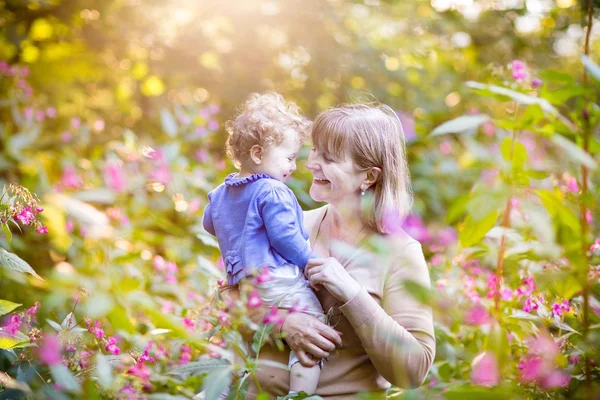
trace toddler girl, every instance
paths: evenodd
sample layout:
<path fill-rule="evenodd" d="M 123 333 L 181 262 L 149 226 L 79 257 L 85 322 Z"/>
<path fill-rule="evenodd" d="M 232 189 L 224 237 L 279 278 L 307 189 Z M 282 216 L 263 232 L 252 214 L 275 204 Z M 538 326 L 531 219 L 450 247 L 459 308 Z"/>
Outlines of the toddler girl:
<path fill-rule="evenodd" d="M 265 304 L 288 308 L 300 305 L 307 312 L 324 320 L 322 307 L 303 274 L 308 259 L 314 257 L 308 243 L 308 235 L 304 229 L 302 211 L 293 193 L 284 183 L 296 169 L 296 158 L 305 139 L 309 133 L 311 124 L 300 116 L 298 108 L 295 104 L 287 102 L 277 93 L 251 94 L 238 117 L 228 123 L 227 153 L 239 169 L 239 173 L 233 173 L 226 177 L 225 182 L 208 194 L 209 202 L 205 210 L 203 221 L 204 228 L 217 238 L 226 269 L 228 284 L 236 284 L 258 268 L 268 267 L 272 280 L 255 286 Z M 290 392 L 315 393 L 318 382 L 321 367 L 306 368 L 300 363 L 293 351 L 289 358 L 290 376 Z"/>

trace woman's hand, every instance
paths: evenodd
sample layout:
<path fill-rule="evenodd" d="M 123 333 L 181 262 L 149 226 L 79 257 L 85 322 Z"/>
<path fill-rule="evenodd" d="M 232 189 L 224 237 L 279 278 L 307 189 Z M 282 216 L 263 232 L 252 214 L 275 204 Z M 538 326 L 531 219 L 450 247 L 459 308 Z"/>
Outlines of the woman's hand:
<path fill-rule="evenodd" d="M 321 286 L 328 290 L 333 297 L 343 304 L 347 302 L 355 296 L 360 290 L 361 286 L 346 270 L 336 259 L 332 257 L 326 258 L 314 258 L 309 260 L 305 268 L 305 275 L 314 289 L 318 291 Z"/>
<path fill-rule="evenodd" d="M 315 366 L 319 361 L 319 359 L 328 357 L 331 352 L 342 346 L 341 333 L 309 315 L 301 312 L 295 312 L 288 315 L 281 329 L 286 335 L 285 340 L 291 349 L 295 351 L 301 364 L 307 367 Z"/>

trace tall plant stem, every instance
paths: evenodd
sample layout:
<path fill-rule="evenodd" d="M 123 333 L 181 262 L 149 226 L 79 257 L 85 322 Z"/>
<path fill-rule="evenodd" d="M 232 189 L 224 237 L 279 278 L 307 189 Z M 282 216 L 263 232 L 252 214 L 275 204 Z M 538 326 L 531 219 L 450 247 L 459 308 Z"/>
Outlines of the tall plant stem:
<path fill-rule="evenodd" d="M 585 266 L 583 279 L 584 283 L 583 288 L 583 340 L 585 345 L 587 345 L 589 334 L 589 314 L 590 310 L 589 303 L 590 286 L 589 277 L 588 237 L 590 229 L 587 217 L 588 210 L 586 202 L 588 191 L 588 176 L 589 172 L 588 167 L 582 164 L 581 167 L 581 191 L 580 214 L 581 238 L 581 249 Z M 585 37 L 584 50 L 585 55 L 589 56 L 589 45 L 593 21 L 593 0 L 587 0 L 587 28 Z M 589 356 L 586 351 L 584 358 L 584 369 L 587 397 L 592 399 L 592 381 Z M 591 129 L 589 118 L 587 114 L 584 117 L 583 142 L 583 150 L 589 154 L 589 144 Z M 583 68 L 583 86 L 587 88 L 588 78 L 586 68 Z M 586 95 L 584 105 L 587 112 L 589 100 Z"/>
<path fill-rule="evenodd" d="M 501 237 L 498 253 L 496 272 L 496 282 L 494 299 L 495 311 L 497 316 L 500 316 L 501 282 L 503 276 L 504 260 L 504 256 L 506 248 L 506 235 L 503 233 Z M 512 189 L 505 205 L 501 226 L 504 228 L 510 228 L 510 216 L 512 208 Z M 512 131 L 511 145 L 509 159 L 512 169 L 512 165 L 514 154 L 514 148 L 516 143 L 517 131 L 516 129 Z M 517 106 L 515 103 L 515 118 L 516 120 Z"/>

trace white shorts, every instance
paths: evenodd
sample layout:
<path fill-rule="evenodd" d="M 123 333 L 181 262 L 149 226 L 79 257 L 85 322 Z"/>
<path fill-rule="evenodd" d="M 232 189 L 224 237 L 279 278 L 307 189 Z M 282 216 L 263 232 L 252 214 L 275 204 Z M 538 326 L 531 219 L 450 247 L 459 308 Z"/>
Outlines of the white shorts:
<path fill-rule="evenodd" d="M 325 323 L 326 319 L 321 305 L 315 294 L 300 268 L 295 265 L 282 265 L 284 266 L 268 268 L 272 279 L 267 282 L 260 284 L 256 288 L 264 303 L 268 306 L 276 306 L 280 308 L 289 309 L 293 307 L 300 308 L 303 312 L 315 317 Z M 291 351 L 288 366 L 290 367 L 294 364 L 299 361 L 294 351 Z"/>

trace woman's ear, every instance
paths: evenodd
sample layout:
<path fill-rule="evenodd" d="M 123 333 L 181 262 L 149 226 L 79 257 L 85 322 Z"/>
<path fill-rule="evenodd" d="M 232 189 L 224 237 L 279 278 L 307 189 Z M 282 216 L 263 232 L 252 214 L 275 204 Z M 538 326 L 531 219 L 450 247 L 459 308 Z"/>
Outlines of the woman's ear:
<path fill-rule="evenodd" d="M 256 165 L 260 165 L 262 162 L 262 155 L 263 150 L 261 146 L 259 145 L 253 145 L 251 149 L 249 154 L 251 159 Z"/>
<path fill-rule="evenodd" d="M 366 178 L 363 182 L 364 191 L 372 186 L 380 179 L 381 175 L 381 169 L 377 167 L 371 167 L 367 172 Z"/>

